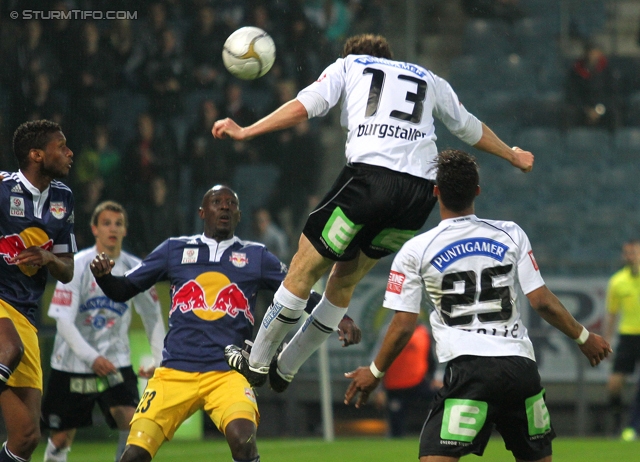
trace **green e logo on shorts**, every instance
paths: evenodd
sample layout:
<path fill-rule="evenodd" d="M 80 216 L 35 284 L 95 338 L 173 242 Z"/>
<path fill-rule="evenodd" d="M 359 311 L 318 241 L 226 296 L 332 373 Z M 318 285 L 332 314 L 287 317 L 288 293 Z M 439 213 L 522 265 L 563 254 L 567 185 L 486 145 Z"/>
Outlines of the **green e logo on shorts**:
<path fill-rule="evenodd" d="M 322 236 L 327 244 L 337 255 L 341 255 L 346 249 L 363 225 L 356 225 L 350 220 L 346 216 L 339 206 L 334 211 L 323 229 Z"/>
<path fill-rule="evenodd" d="M 466 442 L 472 442 L 475 437 L 481 430 L 487 418 L 488 405 L 486 402 L 466 399 L 446 399 L 444 409 L 443 420 L 440 435 L 443 440 L 452 440 Z"/>
<path fill-rule="evenodd" d="M 375 237 L 372 242 L 372 245 L 388 249 L 393 252 L 397 251 L 410 239 L 415 236 L 417 231 L 413 230 L 403 230 L 392 228 L 386 228 Z"/>
<path fill-rule="evenodd" d="M 543 389 L 540 393 L 525 400 L 525 404 L 528 423 L 528 431 L 530 436 L 544 434 L 550 430 L 550 416 L 544 400 L 544 396 L 545 390 Z"/>

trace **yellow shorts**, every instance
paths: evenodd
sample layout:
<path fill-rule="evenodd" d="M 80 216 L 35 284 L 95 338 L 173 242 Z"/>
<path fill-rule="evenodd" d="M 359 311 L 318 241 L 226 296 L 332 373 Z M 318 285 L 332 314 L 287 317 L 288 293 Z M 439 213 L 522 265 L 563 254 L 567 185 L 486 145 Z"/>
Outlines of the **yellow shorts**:
<path fill-rule="evenodd" d="M 21 361 L 18 366 L 12 373 L 7 383 L 8 386 L 15 387 L 26 387 L 38 389 L 42 392 L 43 388 L 43 377 L 41 364 L 40 351 L 36 328 L 29 322 L 27 318 L 6 302 L 0 298 L 0 318 L 9 318 L 13 323 L 22 341 L 24 348 L 24 353 Z"/>
<path fill-rule="evenodd" d="M 186 372 L 160 366 L 148 382 L 131 422 L 132 430 L 138 420 L 147 419 L 153 421 L 161 428 L 165 438 L 170 441 L 179 426 L 190 416 L 199 409 L 204 409 L 219 430 L 224 433 L 227 425 L 230 421 L 240 418 L 248 419 L 257 426 L 259 422 L 259 413 L 254 392 L 244 377 L 236 371 Z M 132 431 L 127 444 L 138 444 Z"/>

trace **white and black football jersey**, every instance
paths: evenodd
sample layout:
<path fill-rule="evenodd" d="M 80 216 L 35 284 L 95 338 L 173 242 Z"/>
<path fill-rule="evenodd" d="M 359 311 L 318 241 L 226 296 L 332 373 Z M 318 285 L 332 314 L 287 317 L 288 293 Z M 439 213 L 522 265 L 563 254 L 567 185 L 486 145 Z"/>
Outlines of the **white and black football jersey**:
<path fill-rule="evenodd" d="M 544 282 L 534 259 L 529 240 L 525 233 L 517 224 L 507 221 L 485 220 L 470 216 L 444 220 L 435 228 L 408 241 L 394 258 L 383 305 L 396 311 L 419 312 L 424 291 L 428 302 L 433 308 L 430 319 L 433 334 L 436 341 L 436 352 L 440 362 L 445 362 L 462 355 L 489 356 L 522 356 L 535 360 L 533 347 L 519 313 L 517 301 L 518 284 L 525 295 L 543 286 Z"/>
<path fill-rule="evenodd" d="M 150 343 L 155 365 L 159 365 L 161 361 L 165 329 L 160 305 L 154 288 L 141 293 L 124 303 L 116 302 L 108 298 L 97 284 L 89 266 L 97 251 L 95 245 L 76 254 L 74 260 L 74 277 L 68 285 L 58 282 L 47 314 L 58 321 L 62 319 L 72 322 L 64 337 L 59 330 L 56 334 L 51 359 L 51 367 L 61 371 L 79 373 L 93 373 L 91 366 L 98 356 L 104 356 L 118 368 L 131 365 L 128 331 L 132 316 L 132 303 L 141 317 Z M 120 276 L 140 263 L 140 259 L 122 251 L 112 270 L 112 274 Z"/>
<path fill-rule="evenodd" d="M 434 117 L 442 121 L 450 131 L 464 141 L 472 145 L 478 142 L 482 134 L 481 122 L 466 110 L 448 83 L 423 67 L 412 64 L 364 55 L 348 55 L 327 67 L 317 81 L 302 90 L 297 97 L 308 110 L 310 117 L 325 115 L 333 105 L 341 103 L 341 125 L 347 130 L 346 151 L 347 163 L 363 163 L 380 166 L 428 179 L 435 178 L 437 150 Z M 318 95 L 327 103 L 319 109 L 312 104 Z"/>

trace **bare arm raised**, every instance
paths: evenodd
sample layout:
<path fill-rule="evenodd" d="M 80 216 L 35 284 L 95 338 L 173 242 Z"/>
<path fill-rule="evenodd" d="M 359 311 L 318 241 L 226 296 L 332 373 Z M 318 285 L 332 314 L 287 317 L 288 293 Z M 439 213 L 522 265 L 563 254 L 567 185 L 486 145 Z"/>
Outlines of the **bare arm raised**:
<path fill-rule="evenodd" d="M 267 133 L 288 128 L 296 125 L 304 120 L 308 120 L 308 114 L 306 109 L 302 103 L 296 99 L 293 99 L 260 120 L 247 127 L 240 127 L 236 122 L 229 118 L 216 121 L 212 129 L 212 133 L 215 138 L 223 138 L 228 137 L 238 141 L 246 140 Z"/>

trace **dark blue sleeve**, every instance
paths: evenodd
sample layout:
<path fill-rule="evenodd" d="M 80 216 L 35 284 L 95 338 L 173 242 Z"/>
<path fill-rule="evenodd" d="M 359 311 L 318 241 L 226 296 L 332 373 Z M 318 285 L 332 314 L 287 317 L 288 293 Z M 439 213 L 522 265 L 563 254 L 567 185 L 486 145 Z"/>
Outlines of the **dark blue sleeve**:
<path fill-rule="evenodd" d="M 138 265 L 125 274 L 126 279 L 135 285 L 141 292 L 150 289 L 155 283 L 168 279 L 168 271 L 171 239 L 168 239 L 157 247 Z"/>
<path fill-rule="evenodd" d="M 262 287 L 273 291 L 277 290 L 286 275 L 288 269 L 286 265 L 279 260 L 276 256 L 264 248 L 262 254 L 262 266 L 261 270 L 262 278 Z"/>

